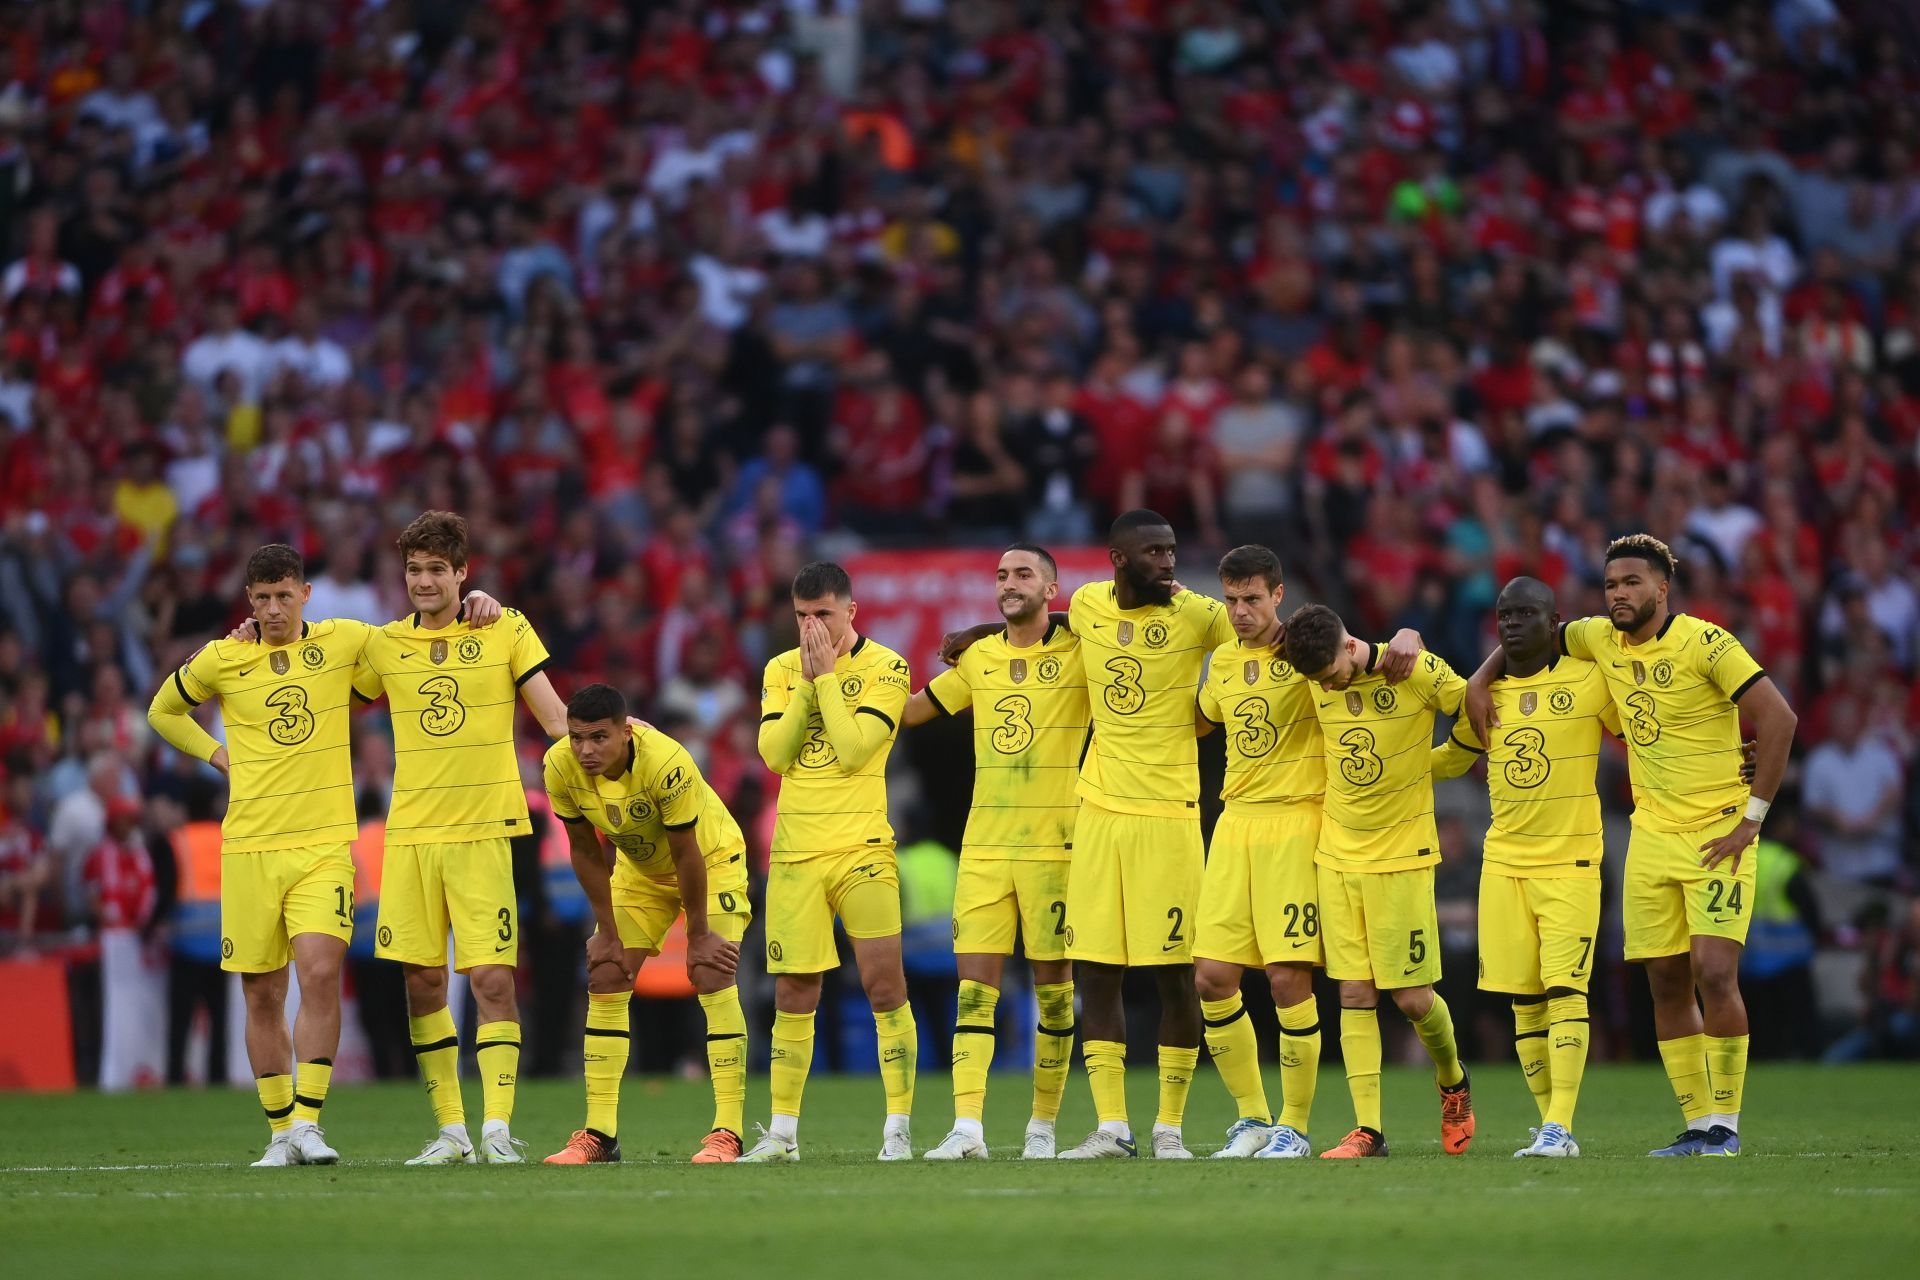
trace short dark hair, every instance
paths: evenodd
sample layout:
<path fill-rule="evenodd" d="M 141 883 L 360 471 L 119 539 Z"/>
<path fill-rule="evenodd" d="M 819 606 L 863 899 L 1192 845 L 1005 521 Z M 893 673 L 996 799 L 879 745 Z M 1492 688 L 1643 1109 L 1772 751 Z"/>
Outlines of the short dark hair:
<path fill-rule="evenodd" d="M 1162 515 L 1149 509 L 1137 508 L 1123 513 L 1115 518 L 1110 527 L 1109 534 L 1109 546 L 1117 543 L 1123 535 L 1144 528 L 1171 527 L 1170 522 Z"/>
<path fill-rule="evenodd" d="M 1046 577 L 1050 580 L 1057 580 L 1058 572 L 1056 560 L 1047 550 L 1036 543 L 1025 541 L 1016 541 L 1004 549 L 1003 554 L 1014 552 L 1022 552 L 1034 555 L 1040 562 L 1044 569 Z"/>
<path fill-rule="evenodd" d="M 1320 604 L 1306 604 L 1295 611 L 1286 621 L 1286 647 L 1288 659 L 1297 671 L 1307 674 L 1319 673 L 1331 666 L 1337 657 L 1346 631 L 1341 617 L 1327 606 Z"/>
<path fill-rule="evenodd" d="M 1608 564 L 1618 559 L 1638 558 L 1645 561 L 1669 580 L 1675 576 L 1679 567 L 1679 561 L 1667 544 L 1648 533 L 1635 533 L 1616 538 L 1607 547 L 1603 562 Z"/>
<path fill-rule="evenodd" d="M 791 590 L 792 597 L 797 600 L 813 600 L 830 596 L 843 600 L 852 599 L 851 580 L 844 568 L 835 562 L 817 561 L 803 566 L 794 577 Z"/>
<path fill-rule="evenodd" d="M 1227 553 L 1219 562 L 1218 575 L 1222 582 L 1242 582 L 1258 578 L 1264 581 L 1269 589 L 1280 585 L 1283 580 L 1281 564 L 1277 554 L 1267 547 L 1255 544 L 1238 546 Z"/>
<path fill-rule="evenodd" d="M 303 583 L 306 579 L 304 563 L 299 553 L 286 544 L 276 543 L 262 546 L 250 555 L 246 565 L 244 585 L 267 584 L 290 579 Z"/>
<path fill-rule="evenodd" d="M 455 569 L 466 567 L 468 559 L 468 524 L 464 518 L 454 512 L 429 510 L 416 517 L 399 536 L 396 545 L 404 558 L 416 553 L 443 558 Z"/>
<path fill-rule="evenodd" d="M 575 692 L 567 704 L 566 712 L 569 719 L 584 722 L 612 721 L 617 724 L 624 724 L 628 717 L 627 703 L 623 695 L 610 684 L 597 683 L 585 686 Z"/>

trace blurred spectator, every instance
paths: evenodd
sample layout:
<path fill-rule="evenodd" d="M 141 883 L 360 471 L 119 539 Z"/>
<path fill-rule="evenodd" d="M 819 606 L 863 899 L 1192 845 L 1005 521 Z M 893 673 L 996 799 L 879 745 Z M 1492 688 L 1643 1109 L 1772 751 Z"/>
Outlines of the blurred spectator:
<path fill-rule="evenodd" d="M 1884 900 L 1867 904 L 1858 923 L 1861 951 L 1866 961 L 1859 974 L 1865 1012 L 1859 1024 L 1828 1048 L 1823 1060 L 1833 1065 L 1875 1058 L 1911 1059 L 1920 1055 L 1920 899 L 1906 903 L 1904 912 L 1895 915 Z"/>
<path fill-rule="evenodd" d="M 27 773 L 16 773 L 6 780 L 4 821 L 0 821 L 0 939 L 10 948 L 31 945 L 42 910 L 42 898 L 52 880 L 53 863 L 33 820 L 33 780 Z"/>
<path fill-rule="evenodd" d="M 1821 865 L 1827 873 L 1855 883 L 1890 886 L 1901 873 L 1901 823 L 1905 794 L 1905 774 L 1900 759 L 1882 738 L 1866 735 L 1861 705 L 1843 696 L 1827 708 L 1826 729 L 1831 736 L 1807 754 L 1802 785 L 1802 802 L 1814 823 Z"/>

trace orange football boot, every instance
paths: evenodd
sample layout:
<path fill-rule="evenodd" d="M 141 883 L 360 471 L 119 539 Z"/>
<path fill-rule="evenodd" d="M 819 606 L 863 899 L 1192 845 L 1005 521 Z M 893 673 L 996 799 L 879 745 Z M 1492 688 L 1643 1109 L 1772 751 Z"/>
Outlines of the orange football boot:
<path fill-rule="evenodd" d="M 741 1137 L 731 1131 L 722 1128 L 713 1130 L 705 1136 L 698 1151 L 691 1157 L 691 1162 L 696 1164 L 731 1163 L 739 1159 L 742 1151 Z"/>
<path fill-rule="evenodd" d="M 545 1158 L 542 1163 L 560 1165 L 577 1165 L 620 1162 L 621 1154 L 617 1140 L 603 1137 L 594 1131 L 583 1129 L 573 1133 L 563 1149 Z"/>
<path fill-rule="evenodd" d="M 1351 1132 L 1335 1147 L 1322 1153 L 1320 1159 L 1344 1159 L 1382 1157 L 1388 1156 L 1388 1149 L 1383 1136 L 1367 1128 L 1357 1128 Z"/>
<path fill-rule="evenodd" d="M 1475 1122 L 1472 1106 L 1469 1077 L 1465 1073 L 1457 1086 L 1440 1089 L 1442 1105 L 1441 1124 L 1443 1151 L 1449 1155 L 1460 1155 L 1466 1152 L 1472 1141 L 1475 1131 Z"/>

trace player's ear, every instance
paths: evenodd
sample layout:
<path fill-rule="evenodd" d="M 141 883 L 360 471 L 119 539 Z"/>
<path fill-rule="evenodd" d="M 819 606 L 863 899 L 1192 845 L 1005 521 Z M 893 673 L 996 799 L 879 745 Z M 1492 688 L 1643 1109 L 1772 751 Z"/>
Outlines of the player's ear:
<path fill-rule="evenodd" d="M 303 582 L 301 585 L 300 600 L 303 605 L 310 601 L 311 593 L 311 582 Z"/>
<path fill-rule="evenodd" d="M 847 619 L 850 625 L 856 615 L 858 606 L 856 602 L 850 599 L 847 604 Z"/>
<path fill-rule="evenodd" d="M 1044 600 L 1050 602 L 1056 599 L 1059 592 L 1059 585 L 1057 580 L 1047 581 L 1044 588 L 1043 595 Z"/>

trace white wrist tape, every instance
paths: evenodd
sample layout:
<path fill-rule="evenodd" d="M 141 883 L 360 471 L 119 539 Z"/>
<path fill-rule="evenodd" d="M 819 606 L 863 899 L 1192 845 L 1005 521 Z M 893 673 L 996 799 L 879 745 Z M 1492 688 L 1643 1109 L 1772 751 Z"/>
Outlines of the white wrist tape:
<path fill-rule="evenodd" d="M 1771 807 L 1771 801 L 1764 800 L 1756 796 L 1751 796 L 1745 814 L 1747 819 L 1758 823 L 1763 822 Z"/>

